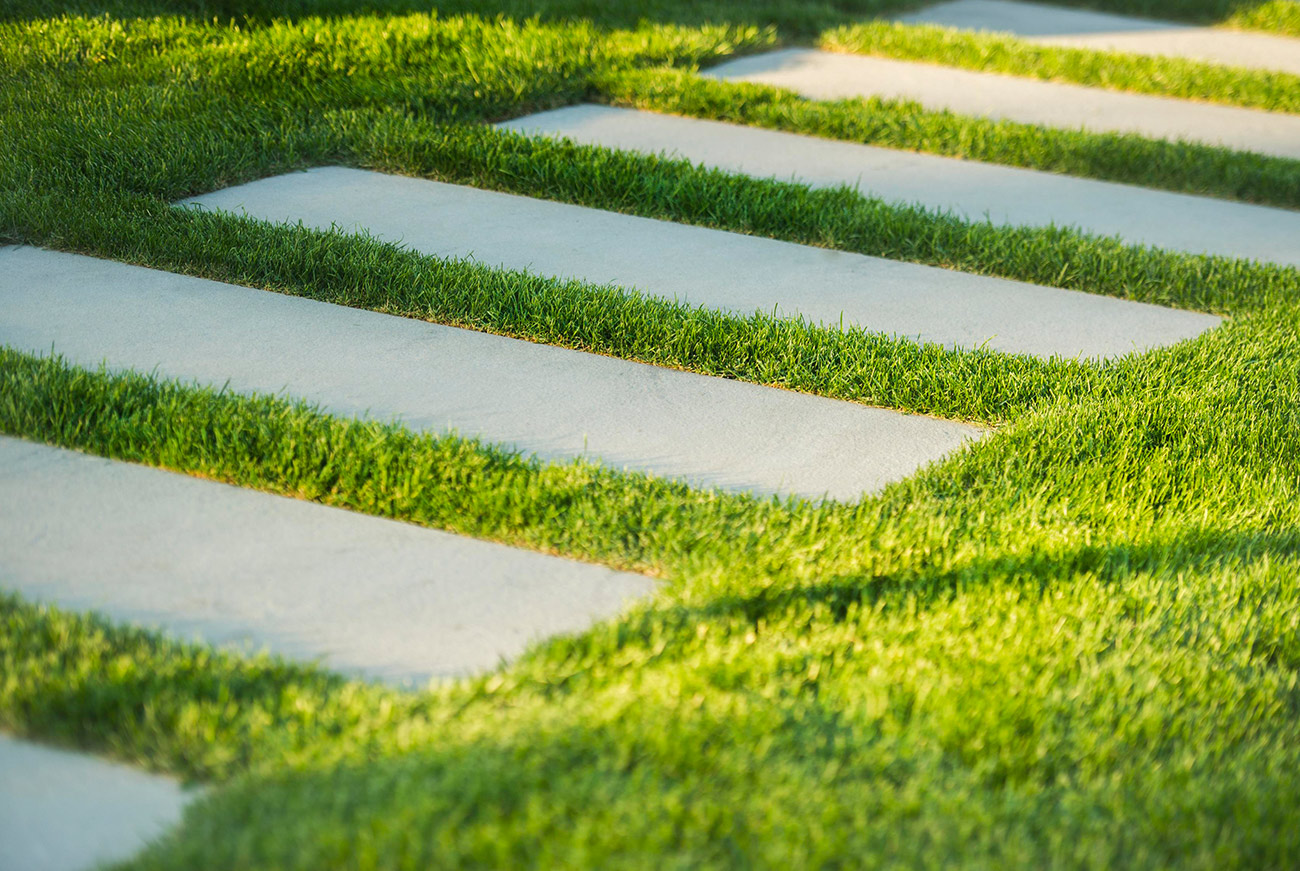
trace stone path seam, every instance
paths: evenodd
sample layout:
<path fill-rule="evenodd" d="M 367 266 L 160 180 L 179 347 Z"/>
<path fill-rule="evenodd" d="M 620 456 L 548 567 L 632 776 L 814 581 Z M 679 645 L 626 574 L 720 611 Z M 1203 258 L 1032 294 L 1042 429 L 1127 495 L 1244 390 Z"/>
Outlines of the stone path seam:
<path fill-rule="evenodd" d="M 748 315 L 761 311 L 801 317 L 826 325 L 843 324 L 953 347 L 988 349 L 1050 357 L 1111 358 L 1192 337 L 1219 323 L 1212 316 L 1012 281 L 467 187 L 338 167 L 329 167 L 269 178 L 195 198 L 188 203 L 268 220 L 358 231 L 439 257 L 472 257 L 484 264 L 634 289 L 648 295 Z"/>
<path fill-rule="evenodd" d="M 1264 33 L 1216 27 L 1201 27 L 1089 10 L 1010 0 L 952 0 L 897 17 L 898 21 L 909 24 L 928 24 L 964 30 L 1004 33 L 1042 45 L 1184 58 L 1248 69 L 1280 71 L 1300 75 L 1300 39 Z"/>
<path fill-rule="evenodd" d="M 491 670 L 522 653 L 529 643 L 561 633 L 582 631 L 598 620 L 613 617 L 656 589 L 651 578 L 487 541 L 7 437 L 0 437 L 0 585 L 31 600 L 75 611 L 94 610 L 116 621 L 163 631 L 174 637 L 254 653 L 265 650 L 292 660 L 317 661 L 332 671 L 407 688 Z"/>
<path fill-rule="evenodd" d="M 333 414 L 399 421 L 415 431 L 455 431 L 554 461 L 589 456 L 614 467 L 654 473 L 698 486 L 757 493 L 856 501 L 981 437 L 985 430 L 964 424 L 654 366 L 80 256 L 31 248 L 0 248 L 0 343 L 35 354 L 60 353 L 73 364 L 134 370 L 246 392 L 279 393 L 317 403 Z"/>
<path fill-rule="evenodd" d="M 1137 134 L 1156 139 L 1194 142 L 1289 159 L 1300 159 L 1300 115 L 1271 112 L 1114 91 L 923 63 L 808 49 L 787 49 L 728 61 L 701 73 L 720 80 L 754 82 L 790 89 L 808 98 L 827 100 L 873 96 L 914 101 L 929 109 L 1056 128 Z"/>
<path fill-rule="evenodd" d="M 683 158 L 704 166 L 757 177 L 804 183 L 814 187 L 854 186 L 865 195 L 952 213 L 964 219 L 1013 226 L 1059 226 L 1185 253 L 1218 255 L 1300 266 L 1300 212 L 1033 170 L 878 147 L 735 124 L 584 103 L 499 123 L 500 129 L 572 140 L 577 143 Z"/>

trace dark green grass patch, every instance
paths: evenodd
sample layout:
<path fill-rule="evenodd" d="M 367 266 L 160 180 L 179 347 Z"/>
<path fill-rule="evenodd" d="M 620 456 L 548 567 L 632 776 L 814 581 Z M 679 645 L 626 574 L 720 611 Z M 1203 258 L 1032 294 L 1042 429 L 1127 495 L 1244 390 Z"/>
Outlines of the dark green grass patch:
<path fill-rule="evenodd" d="M 943 111 L 929 111 L 914 102 L 874 98 L 827 101 L 808 100 L 791 91 L 758 84 L 716 81 L 680 69 L 618 70 L 595 80 L 601 99 L 619 105 L 880 146 L 955 157 L 1288 208 L 1300 208 L 1300 161 L 1237 152 L 1224 148 L 1148 139 L 1132 134 L 1088 133 L 962 116 Z"/>
<path fill-rule="evenodd" d="M 1001 73 L 1110 89 L 1292 113 L 1300 111 L 1300 76 L 1283 72 L 1236 68 L 1181 58 L 1041 45 L 1006 35 L 971 32 L 933 26 L 872 22 L 834 28 L 820 36 L 820 46 L 830 50 L 949 65 L 979 71 Z"/>

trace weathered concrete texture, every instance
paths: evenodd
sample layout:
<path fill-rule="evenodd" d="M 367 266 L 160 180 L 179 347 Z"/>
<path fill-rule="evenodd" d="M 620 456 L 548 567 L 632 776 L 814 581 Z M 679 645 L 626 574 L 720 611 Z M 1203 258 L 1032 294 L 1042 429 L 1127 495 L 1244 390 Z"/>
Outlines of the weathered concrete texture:
<path fill-rule="evenodd" d="M 951 0 L 899 17 L 905 23 L 936 25 L 960 29 L 1007 33 L 1041 44 L 1161 56 L 1176 56 L 1234 66 L 1300 74 L 1300 40 L 1263 33 L 1186 25 L 1085 10 L 1009 0 Z"/>
<path fill-rule="evenodd" d="M 579 631 L 653 591 L 653 581 L 647 577 L 145 467 L 0 437 L 0 585 L 34 600 L 77 610 L 96 610 L 116 620 L 167 631 L 175 637 L 320 663 L 335 671 L 406 686 L 488 670 L 521 653 L 528 643 L 559 633 Z"/>
<path fill-rule="evenodd" d="M 822 323 L 855 325 L 950 346 L 977 347 L 1039 355 L 1110 357 L 1195 336 L 1218 321 L 1208 316 L 1026 284 L 470 188 L 340 168 L 325 168 L 273 178 L 207 195 L 193 202 L 272 220 L 358 229 L 427 253 L 452 257 L 472 256 L 486 264 L 636 288 L 649 294 L 744 313 L 777 311 Z"/>
<path fill-rule="evenodd" d="M 243 391 L 280 392 L 312 401 L 337 414 L 401 420 L 414 430 L 455 431 L 557 460 L 589 454 L 616 468 L 643 470 L 703 486 L 849 500 L 905 477 L 982 434 L 971 426 L 662 368 L 78 256 L 29 248 L 0 248 L 0 343 L 35 353 L 57 352 L 74 363 L 147 371 Z"/>
<path fill-rule="evenodd" d="M 1206 253 L 1300 266 L 1300 212 L 1269 208 L 1010 167 L 888 149 L 750 127 L 605 106 L 579 105 L 523 117 L 498 125 L 505 129 L 571 139 L 575 142 L 680 157 L 709 166 L 761 178 L 797 180 L 815 187 L 854 186 L 867 195 L 951 212 L 971 220 L 988 219 L 997 224 L 1074 227 L 1089 233 L 1118 236 L 1129 242 L 1198 254 Z"/>
<path fill-rule="evenodd" d="M 1141 134 L 1150 138 L 1196 142 L 1300 160 L 1300 116 L 1093 88 L 990 73 L 976 72 L 936 65 L 806 49 L 789 49 L 733 60 L 713 68 L 704 74 L 725 80 L 757 82 L 790 89 L 815 100 L 873 96 L 913 100 L 930 109 L 945 109 L 956 113 L 1060 128 Z"/>
<path fill-rule="evenodd" d="M 183 807 L 191 796 L 173 779 L 150 774 L 93 756 L 45 747 L 0 734 L 0 869 L 7 871 L 89 871 L 106 863 L 126 860 L 181 819 Z"/>

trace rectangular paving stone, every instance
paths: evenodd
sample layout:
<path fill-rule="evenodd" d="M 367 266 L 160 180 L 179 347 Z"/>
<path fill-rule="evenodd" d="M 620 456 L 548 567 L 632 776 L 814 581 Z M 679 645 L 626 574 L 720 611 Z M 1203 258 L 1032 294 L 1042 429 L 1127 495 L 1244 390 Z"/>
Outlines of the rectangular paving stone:
<path fill-rule="evenodd" d="M 729 61 L 703 73 L 723 80 L 756 82 L 789 89 L 812 99 L 837 99 L 874 96 L 915 101 L 930 109 L 944 109 L 960 114 L 1021 122 L 1058 128 L 1139 134 L 1150 138 L 1196 142 L 1291 159 L 1300 159 L 1300 116 L 1094 88 L 922 63 L 807 49 L 787 49 Z"/>
<path fill-rule="evenodd" d="M 7 871 L 87 871 L 130 858 L 180 820 L 185 804 L 195 795 L 170 778 L 156 775 L 90 755 L 52 748 L 0 734 L 0 869 Z"/>
<path fill-rule="evenodd" d="M 1089 10 L 1007 0 L 951 0 L 898 17 L 902 23 L 929 24 L 959 29 L 1007 33 L 1039 44 L 1161 56 L 1175 56 L 1238 67 L 1271 70 L 1300 74 L 1300 40 L 1264 33 L 1212 27 L 1200 27 Z"/>
<path fill-rule="evenodd" d="M 445 257 L 472 257 L 488 265 L 629 287 L 654 296 L 746 314 L 775 311 L 830 325 L 843 323 L 953 347 L 977 347 L 1042 356 L 1112 357 L 1193 337 L 1219 322 L 1210 316 L 1034 285 L 459 186 L 335 167 L 271 178 L 199 197 L 189 203 L 275 221 L 301 222 L 311 227 L 357 229 L 422 252 Z"/>
<path fill-rule="evenodd" d="M 798 181 L 816 187 L 854 186 L 869 196 L 951 212 L 966 219 L 1015 226 L 1068 226 L 1093 234 L 1119 236 L 1127 242 L 1196 254 L 1211 254 L 1300 266 L 1300 212 L 1155 190 L 1052 173 L 890 149 L 740 125 L 598 105 L 576 105 L 503 122 L 499 127 L 532 135 L 562 137 L 580 143 L 683 158 L 711 167 L 756 177 Z"/>
<path fill-rule="evenodd" d="M 408 687 L 489 670 L 520 654 L 529 643 L 555 634 L 583 630 L 596 620 L 613 616 L 654 589 L 651 578 L 390 520 L 0 436 L 0 587 L 34 600 L 78 611 L 94 610 L 122 622 L 163 630 L 175 637 L 252 652 L 264 650 L 299 661 L 317 661 L 337 672 Z"/>
<path fill-rule="evenodd" d="M 590 455 L 610 465 L 733 490 L 850 500 L 878 489 L 957 449 L 984 431 L 967 425 L 663 368 L 79 256 L 25 247 L 0 248 L 0 343 L 34 353 L 58 352 L 77 364 L 144 371 L 243 391 L 278 392 L 312 401 L 336 414 L 400 420 L 412 430 L 455 431 L 554 460 Z"/>

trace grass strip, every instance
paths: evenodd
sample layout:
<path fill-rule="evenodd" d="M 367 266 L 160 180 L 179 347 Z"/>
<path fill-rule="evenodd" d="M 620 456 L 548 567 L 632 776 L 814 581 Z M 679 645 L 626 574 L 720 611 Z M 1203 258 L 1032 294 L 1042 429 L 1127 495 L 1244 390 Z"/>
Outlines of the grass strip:
<path fill-rule="evenodd" d="M 59 241 L 81 250 L 177 272 L 339 304 L 679 369 L 911 412 L 986 423 L 1001 422 L 1036 404 L 1057 385 L 1070 384 L 1083 391 L 1101 371 L 1091 364 L 980 351 L 955 351 L 856 328 L 825 327 L 764 312 L 743 316 L 635 294 L 621 289 L 488 268 L 473 262 L 425 256 L 361 236 L 262 223 L 223 213 L 143 209 L 136 221 L 149 229 L 120 236 L 130 243 L 64 236 Z"/>
<path fill-rule="evenodd" d="M 272 752 L 277 762 L 339 732 L 341 721 L 363 721 L 385 710 L 400 716 L 410 710 L 395 709 L 399 694 L 266 656 L 249 656 L 170 639 L 154 632 L 121 626 L 94 615 L 81 615 L 27 602 L 14 595 L 0 592 L 0 706 L 0 729 L 25 737 L 112 756 L 122 761 L 196 781 L 218 781 L 263 763 Z"/>
<path fill-rule="evenodd" d="M 1268 308 L 1291 299 L 1300 280 L 1300 270 L 1233 259 L 1180 254 L 1126 245 L 1117 239 L 1088 236 L 1060 228 L 1006 228 L 871 199 L 845 188 L 813 190 L 801 185 L 738 176 L 676 160 L 536 138 L 476 127 L 441 128 L 392 115 L 383 118 L 349 113 L 332 116 L 359 165 L 601 208 L 871 255 L 1162 304 L 1230 314 Z"/>
<path fill-rule="evenodd" d="M 1237 10 L 1226 19 L 1225 23 L 1230 26 L 1248 30 L 1255 30 L 1275 33 L 1280 35 L 1300 38 L 1300 3 L 1295 0 L 1268 0 L 1268 2 L 1239 2 Z"/>
<path fill-rule="evenodd" d="M 229 783 L 193 810 L 182 830 L 135 863 L 137 868 L 333 867 L 361 861 L 392 868 L 515 864 L 546 855 L 549 863 L 644 867 L 648 856 L 722 868 L 811 863 L 894 848 L 906 865 L 1098 867 L 1140 854 L 1157 864 L 1196 867 L 1189 854 L 1227 868 L 1281 865 L 1296 845 L 1292 778 L 1300 697 L 1296 587 L 1300 409 L 1296 320 L 1280 313 L 1128 365 L 1134 377 L 1037 412 L 994 439 L 863 504 L 818 506 L 705 493 L 576 464 L 544 467 L 469 443 L 323 417 L 298 404 L 185 388 L 137 375 L 94 373 L 7 351 L 0 355 L 0 430 L 406 519 L 441 523 L 659 571 L 668 581 L 655 605 L 536 649 L 510 669 L 434 693 L 402 696 L 268 661 L 219 655 L 8 599 L 0 602 L 1 710 L 9 728 L 93 745 L 156 767 Z M 810 835 L 801 797 L 831 821 Z M 961 823 L 976 809 L 982 834 Z M 1230 807 L 1237 826 L 1213 826 Z"/>
<path fill-rule="evenodd" d="M 594 4 L 587 0 L 441 0 L 432 4 L 426 0 L 9 0 L 0 10 L 0 20 L 53 19 L 63 15 L 95 17 L 105 15 L 120 19 L 183 16 L 191 21 L 230 21 L 246 26 L 263 26 L 272 22 L 318 17 L 365 16 L 399 16 L 436 10 L 439 15 L 504 16 L 520 22 L 530 18 L 569 24 L 585 21 L 607 28 L 635 28 L 643 22 L 697 28 L 723 22 L 747 26 L 774 26 L 791 37 L 810 38 L 829 26 L 877 14 L 904 10 L 921 5 L 920 0 L 628 0 L 615 4 Z"/>
<path fill-rule="evenodd" d="M 652 68 L 609 72 L 594 80 L 600 99 L 615 105 L 748 125 L 877 146 L 908 150 L 1286 208 L 1300 208 L 1300 161 L 1250 154 L 1212 146 L 1152 140 L 1137 135 L 1060 130 L 1007 121 L 994 121 L 929 110 L 909 101 L 868 98 L 828 101 L 809 100 L 789 90 L 754 83 L 718 81 L 681 70 Z"/>
<path fill-rule="evenodd" d="M 992 72 L 1108 89 L 1288 113 L 1300 112 L 1300 76 L 1284 72 L 1237 68 L 1182 58 L 1042 45 L 1008 35 L 972 32 L 936 26 L 875 21 L 832 28 L 821 37 L 819 46 L 827 50 L 946 65 L 981 72 Z"/>
<path fill-rule="evenodd" d="M 546 20 L 570 22 L 585 19 L 605 27 L 635 27 L 640 21 L 696 26 L 721 22 L 778 27 L 787 38 L 812 38 L 828 27 L 860 21 L 863 17 L 894 14 L 925 6 L 923 0 L 649 0 L 630 0 L 616 4 L 594 5 L 587 0 L 440 0 L 435 7 L 441 14 L 503 15 L 520 20 L 535 16 Z M 107 16 L 122 19 L 176 15 L 199 21 L 218 19 L 257 25 L 277 20 L 354 15 L 398 15 L 425 12 L 431 7 L 426 0 L 12 0 L 0 8 L 0 20 L 54 19 L 62 15 Z M 1086 7 L 1140 17 L 1210 24 L 1300 37 L 1300 4 L 1293 0 L 1055 0 L 1061 5 Z"/>
<path fill-rule="evenodd" d="M 1076 6 L 1151 19 L 1160 19 L 1210 25 L 1219 24 L 1229 27 L 1275 33 L 1284 36 L 1300 36 L 1300 3 L 1295 0 L 1053 0 L 1061 5 Z"/>
<path fill-rule="evenodd" d="M 639 361 L 902 410 L 981 422 L 1001 422 L 1024 412 L 1058 389 L 1084 391 L 1098 378 L 1095 366 L 976 351 L 949 351 L 855 328 L 824 327 L 760 312 L 745 317 L 632 294 L 613 287 L 556 280 L 420 255 L 363 237 L 257 222 L 224 214 L 172 209 L 148 197 L 107 197 L 17 203 L 11 212 L 0 197 L 0 214 L 21 225 L 17 239 L 173 271 Z M 1297 270 L 1137 249 L 1056 230 L 1008 230 L 879 203 L 846 191 L 811 191 L 801 186 L 739 177 L 649 157 L 528 138 L 480 127 L 430 125 L 360 113 L 335 118 L 341 142 L 350 142 L 354 163 L 667 219 L 1058 285 L 1245 317 L 1283 303 L 1300 283 Z M 390 136 L 389 120 L 403 136 Z"/>

